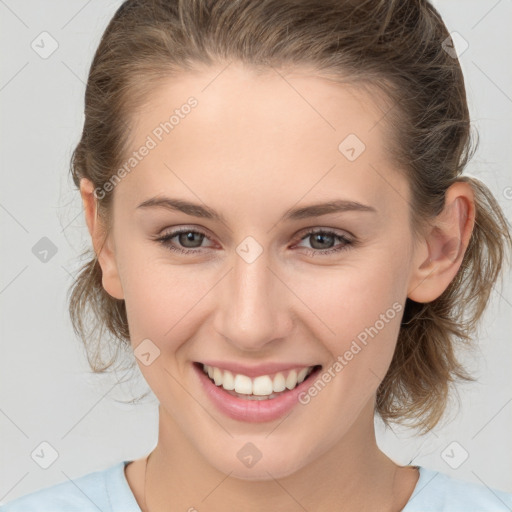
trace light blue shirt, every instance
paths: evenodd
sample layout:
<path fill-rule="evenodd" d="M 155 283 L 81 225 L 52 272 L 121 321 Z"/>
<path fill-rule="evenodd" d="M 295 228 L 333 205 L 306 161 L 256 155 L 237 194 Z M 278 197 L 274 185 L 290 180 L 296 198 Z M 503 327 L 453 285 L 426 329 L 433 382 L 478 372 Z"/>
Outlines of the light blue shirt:
<path fill-rule="evenodd" d="M 89 473 L 72 481 L 67 481 L 44 488 L 8 502 L 0 507 L 1 512 L 141 512 L 125 476 L 124 467 L 131 461 L 122 461 L 104 470 Z M 479 484 L 467 482 L 453 478 L 449 475 L 419 466 L 419 479 L 409 500 L 402 512 L 512 512 L 512 493 L 501 491 Z"/>

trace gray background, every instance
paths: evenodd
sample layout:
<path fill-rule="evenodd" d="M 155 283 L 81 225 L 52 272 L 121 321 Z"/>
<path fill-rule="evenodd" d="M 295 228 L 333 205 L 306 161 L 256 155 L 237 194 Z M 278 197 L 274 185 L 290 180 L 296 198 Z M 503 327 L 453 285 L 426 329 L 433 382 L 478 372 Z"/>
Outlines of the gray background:
<path fill-rule="evenodd" d="M 83 123 L 83 96 L 88 68 L 102 32 L 121 1 L 84 1 L 56 0 L 49 2 L 0 0 L 0 35 L 2 44 L 0 86 L 1 116 L 1 152 L 0 223 L 2 231 L 0 290 L 1 317 L 0 476 L 0 503 L 43 487 L 107 467 L 117 462 L 144 456 L 155 446 L 157 438 L 157 401 L 153 394 L 137 406 L 118 403 L 148 389 L 140 374 L 132 384 L 116 384 L 116 378 L 91 375 L 80 342 L 75 338 L 67 315 L 66 292 L 81 262 L 77 256 L 89 243 L 80 198 L 68 175 L 69 160 Z M 478 376 L 478 382 L 460 387 L 460 412 L 451 407 L 453 421 L 445 423 L 423 438 L 402 429 L 385 432 L 377 421 L 378 442 L 384 451 L 400 464 L 415 463 L 439 470 L 454 476 L 512 492 L 512 391 L 510 370 L 512 298 L 509 272 L 502 287 L 496 289 L 478 335 L 478 351 L 462 358 Z M 512 12 L 511 0 L 453 0 L 436 3 L 450 31 L 458 31 L 470 45 L 460 58 L 465 75 L 473 123 L 480 133 L 480 148 L 465 173 L 478 177 L 490 187 L 510 219 L 512 208 L 511 136 L 512 104 L 512 73 L 507 49 L 512 48 L 512 35 L 509 29 Z M 58 454 L 54 463 L 44 470 L 30 454 L 41 452 L 41 442 L 48 442 Z M 31 250 L 45 236 L 55 245 L 58 252 L 43 263 Z M 58 44 L 57 50 L 44 60 L 30 45 L 46 37 L 45 49 L 51 48 L 48 36 L 38 36 L 46 30 Z M 46 458 L 52 450 L 43 446 Z M 460 464 L 467 451 L 469 458 Z"/>

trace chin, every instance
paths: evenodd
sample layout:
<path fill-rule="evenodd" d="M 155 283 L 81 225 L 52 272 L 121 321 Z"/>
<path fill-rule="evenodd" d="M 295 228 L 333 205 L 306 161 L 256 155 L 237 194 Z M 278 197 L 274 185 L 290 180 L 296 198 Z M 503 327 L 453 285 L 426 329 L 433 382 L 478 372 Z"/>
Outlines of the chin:
<path fill-rule="evenodd" d="M 266 457 L 263 453 L 258 461 L 250 461 L 244 462 L 243 457 L 238 456 L 239 448 L 233 453 L 233 457 L 226 457 L 225 453 L 221 460 L 209 461 L 216 469 L 222 473 L 241 480 L 252 481 L 268 481 L 287 477 L 299 470 L 308 462 L 304 459 L 297 459 L 297 451 L 292 451 L 293 456 L 289 453 L 280 453 L 276 450 Z"/>

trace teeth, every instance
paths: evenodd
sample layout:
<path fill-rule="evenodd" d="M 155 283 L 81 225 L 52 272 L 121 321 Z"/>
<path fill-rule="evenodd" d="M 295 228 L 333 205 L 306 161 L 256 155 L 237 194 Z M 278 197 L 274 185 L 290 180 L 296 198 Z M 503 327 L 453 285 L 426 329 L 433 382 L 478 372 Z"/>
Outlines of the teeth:
<path fill-rule="evenodd" d="M 233 374 L 229 371 L 225 371 L 224 374 L 223 378 L 222 387 L 227 390 L 234 390 L 235 388 L 235 383 Z"/>
<path fill-rule="evenodd" d="M 270 377 L 265 375 L 266 376 L 259 376 L 254 379 L 253 384 L 252 394 L 260 396 L 270 395 L 273 391 L 273 382 Z"/>
<path fill-rule="evenodd" d="M 257 399 L 256 397 L 270 396 L 274 397 L 273 393 L 279 393 L 284 391 L 293 389 L 304 380 L 312 372 L 313 367 L 304 368 L 298 371 L 294 369 L 288 372 L 286 376 L 281 372 L 275 374 L 273 378 L 268 375 L 263 375 L 252 379 L 247 376 L 240 374 L 233 375 L 232 372 L 214 367 L 202 365 L 205 373 L 214 381 L 215 385 L 220 386 L 234 394 L 251 395 L 252 399 Z"/>
<path fill-rule="evenodd" d="M 291 370 L 288 375 L 285 382 L 286 388 L 291 389 L 289 390 L 293 389 L 298 381 L 297 374 L 296 370 Z"/>
<path fill-rule="evenodd" d="M 282 373 L 278 373 L 274 378 L 273 383 L 273 390 L 276 392 L 280 392 L 285 390 L 286 388 L 286 381 L 283 374 Z"/>
<path fill-rule="evenodd" d="M 303 381 L 305 378 L 309 369 L 310 368 L 304 368 L 298 372 L 297 380 L 299 383 Z"/>
<path fill-rule="evenodd" d="M 246 394 L 252 394 L 252 382 L 249 377 L 242 375 L 238 374 L 235 376 L 234 383 L 235 387 L 234 389 L 237 393 Z M 216 385 L 220 385 L 217 382 Z M 220 384 L 222 387 L 222 382 Z"/>
<path fill-rule="evenodd" d="M 222 384 L 223 380 L 223 374 L 221 370 L 217 368 L 214 368 L 213 374 L 213 378 L 216 385 L 218 386 Z"/>

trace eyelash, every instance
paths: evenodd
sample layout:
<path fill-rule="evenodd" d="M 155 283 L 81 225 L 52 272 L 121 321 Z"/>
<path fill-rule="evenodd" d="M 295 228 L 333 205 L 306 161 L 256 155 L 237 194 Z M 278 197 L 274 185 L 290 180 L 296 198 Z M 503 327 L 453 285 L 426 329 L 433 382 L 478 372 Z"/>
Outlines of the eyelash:
<path fill-rule="evenodd" d="M 320 229 L 314 229 L 307 232 L 298 240 L 299 242 L 307 238 L 312 235 L 321 234 L 331 236 L 343 242 L 343 245 L 334 248 L 323 250 L 306 249 L 309 256 L 326 255 L 335 253 L 339 253 L 350 248 L 350 246 L 355 245 L 355 240 L 351 240 L 344 236 L 330 230 Z M 200 249 L 185 249 L 175 246 L 170 243 L 170 240 L 181 234 L 190 233 L 200 234 L 207 238 L 208 238 L 207 234 L 197 229 L 192 229 L 182 228 L 155 239 L 160 243 L 170 250 L 176 252 L 184 254 L 191 254 L 200 252 Z"/>

